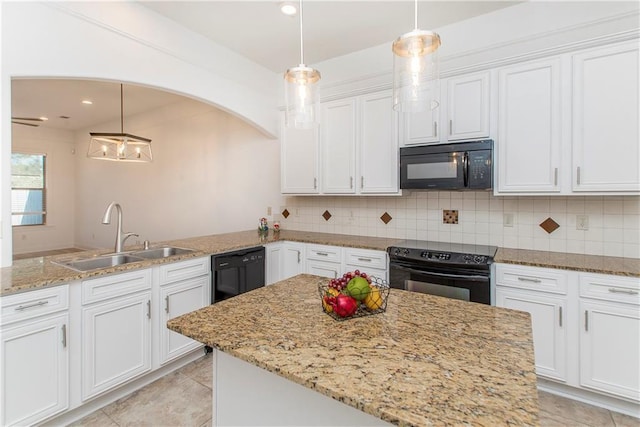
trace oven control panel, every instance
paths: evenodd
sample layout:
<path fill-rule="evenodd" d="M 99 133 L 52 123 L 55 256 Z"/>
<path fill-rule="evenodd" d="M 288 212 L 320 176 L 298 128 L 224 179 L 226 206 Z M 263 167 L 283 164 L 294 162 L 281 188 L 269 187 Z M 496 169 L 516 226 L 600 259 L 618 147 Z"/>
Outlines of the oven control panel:
<path fill-rule="evenodd" d="M 447 252 L 395 247 L 391 247 L 389 251 L 390 256 L 396 259 L 417 260 L 428 261 L 436 263 L 441 262 L 445 264 L 485 265 L 491 263 L 491 258 L 484 255 L 465 254 L 454 252 Z"/>
<path fill-rule="evenodd" d="M 451 253 L 439 252 L 424 251 L 421 253 L 421 257 L 423 258 L 437 260 L 441 260 L 445 261 L 451 259 Z"/>

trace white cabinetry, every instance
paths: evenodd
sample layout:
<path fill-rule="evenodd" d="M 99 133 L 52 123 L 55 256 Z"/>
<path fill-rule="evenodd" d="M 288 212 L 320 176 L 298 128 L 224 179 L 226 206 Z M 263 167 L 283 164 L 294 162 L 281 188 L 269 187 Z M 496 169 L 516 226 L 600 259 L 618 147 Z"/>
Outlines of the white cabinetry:
<path fill-rule="evenodd" d="M 640 121 L 639 100 L 640 96 L 639 81 L 639 46 L 637 40 L 630 42 L 586 51 L 572 55 L 573 75 L 573 191 L 640 191 L 640 152 L 639 135 Z"/>
<path fill-rule="evenodd" d="M 323 103 L 321 110 L 322 124 L 321 132 L 322 162 L 322 192 L 327 193 L 337 194 L 342 193 L 355 193 L 356 165 L 356 102 L 354 98 Z"/>
<path fill-rule="evenodd" d="M 580 311 L 582 323 L 580 330 L 580 383 L 583 387 L 605 392 L 640 402 L 640 347 L 639 343 L 640 331 L 640 284 L 637 279 L 623 278 L 592 274 L 580 274 Z"/>
<path fill-rule="evenodd" d="M 388 265 L 387 254 L 385 251 L 381 251 L 357 248 L 345 248 L 344 255 L 344 266 L 345 271 L 353 271 L 357 269 L 371 276 L 375 276 L 384 280 L 388 280 Z"/>
<path fill-rule="evenodd" d="M 0 395 L 2 396 L 0 414 L 2 414 L 1 425 L 30 425 L 35 424 L 67 409 L 69 404 L 69 356 L 67 331 L 69 322 L 68 308 L 69 304 L 68 285 L 23 293 L 2 298 L 1 352 L 0 357 L 2 361 L 0 371 L 1 384 Z"/>
<path fill-rule="evenodd" d="M 547 269 L 516 266 L 507 266 L 499 264 L 496 268 L 496 306 L 525 311 L 531 314 L 536 366 L 536 373 L 541 376 L 562 381 L 566 381 L 567 353 L 567 323 L 566 319 L 567 311 L 567 290 L 568 278 L 565 272 Z"/>
<path fill-rule="evenodd" d="M 398 143 L 397 115 L 392 108 L 392 95 L 390 91 L 382 91 L 356 97 L 324 103 L 321 110 L 322 116 L 320 129 L 322 161 L 321 177 L 323 194 L 397 194 L 399 190 L 398 177 Z"/>
<path fill-rule="evenodd" d="M 159 317 L 160 341 L 160 348 L 159 363 L 164 364 L 202 346 L 202 344 L 185 336 L 170 330 L 166 327 L 167 321 L 175 317 L 197 310 L 210 304 L 210 290 L 211 286 L 210 269 L 210 258 L 206 257 L 159 266 L 160 285 L 159 292 L 161 308 Z"/>
<path fill-rule="evenodd" d="M 318 140 L 318 129 L 299 129 L 286 127 L 284 124 L 284 114 L 281 121 L 281 133 L 280 137 L 281 151 L 281 192 L 295 194 L 311 194 L 318 193 L 318 151 L 319 147 Z"/>
<path fill-rule="evenodd" d="M 265 266 L 266 286 L 285 279 L 292 277 L 305 271 L 305 244 L 286 241 L 266 244 L 266 259 Z"/>
<path fill-rule="evenodd" d="M 402 114 L 402 130 L 401 145 L 406 146 L 422 144 L 443 143 L 450 141 L 454 141 L 486 138 L 490 136 L 490 108 L 491 102 L 490 81 L 491 71 L 442 79 L 440 98 L 443 102 L 439 108 L 418 113 L 410 113 Z"/>
<path fill-rule="evenodd" d="M 498 77 L 499 82 L 498 133 L 497 157 L 498 165 L 498 192 L 560 192 L 561 145 L 562 141 L 561 122 L 561 62 L 559 57 L 548 60 L 516 65 L 499 70 Z"/>
<path fill-rule="evenodd" d="M 342 275 L 342 248 L 333 246 L 319 245 L 308 244 L 306 248 L 306 273 L 332 278 L 336 278 Z"/>
<path fill-rule="evenodd" d="M 151 268 L 82 281 L 82 354 L 81 359 L 82 369 L 82 400 L 84 401 L 151 370 L 151 317 L 152 283 Z"/>

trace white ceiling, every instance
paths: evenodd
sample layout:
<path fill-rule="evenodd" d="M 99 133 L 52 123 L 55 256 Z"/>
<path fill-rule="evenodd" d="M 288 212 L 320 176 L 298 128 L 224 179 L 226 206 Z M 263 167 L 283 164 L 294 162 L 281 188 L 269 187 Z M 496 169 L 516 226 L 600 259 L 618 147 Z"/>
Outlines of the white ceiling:
<path fill-rule="evenodd" d="M 279 1 L 143 1 L 143 5 L 279 74 L 299 63 L 299 18 L 284 16 L 279 9 Z M 306 0 L 304 4 L 304 37 L 305 63 L 311 64 L 385 43 L 390 43 L 400 35 L 413 29 L 414 5 L 412 1 L 393 0 L 387 1 L 340 1 Z M 120 92 L 118 83 L 77 80 L 20 79 L 12 81 L 12 117 L 49 117 L 48 121 L 39 124 L 43 127 L 77 130 L 120 119 Z M 418 27 L 422 29 L 433 29 L 516 4 L 512 1 L 419 1 Z M 127 116 L 163 106 L 184 99 L 177 95 L 138 86 L 124 85 L 125 133 Z M 81 103 L 83 99 L 92 99 L 93 105 L 88 106 Z M 70 116 L 66 120 L 59 116 Z"/>

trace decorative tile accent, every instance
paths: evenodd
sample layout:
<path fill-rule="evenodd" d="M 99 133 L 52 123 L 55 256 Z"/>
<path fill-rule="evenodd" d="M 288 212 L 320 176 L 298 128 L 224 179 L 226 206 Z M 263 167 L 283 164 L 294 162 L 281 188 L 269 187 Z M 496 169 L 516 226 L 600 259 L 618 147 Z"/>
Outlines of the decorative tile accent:
<path fill-rule="evenodd" d="M 458 210 L 443 210 L 443 223 L 446 224 L 458 224 Z"/>
<path fill-rule="evenodd" d="M 286 208 L 282 211 L 282 215 L 286 220 L 290 214 L 290 213 Z"/>
<path fill-rule="evenodd" d="M 386 224 L 388 224 L 392 219 L 391 214 L 390 216 L 387 212 L 383 212 L 385 213 L 379 218 Z"/>
<path fill-rule="evenodd" d="M 323 214 L 322 215 L 322 216 L 327 222 L 332 216 L 328 210 L 325 210 Z"/>
<path fill-rule="evenodd" d="M 538 225 L 549 234 L 550 234 L 560 227 L 561 226 L 552 219 L 550 217 Z"/>

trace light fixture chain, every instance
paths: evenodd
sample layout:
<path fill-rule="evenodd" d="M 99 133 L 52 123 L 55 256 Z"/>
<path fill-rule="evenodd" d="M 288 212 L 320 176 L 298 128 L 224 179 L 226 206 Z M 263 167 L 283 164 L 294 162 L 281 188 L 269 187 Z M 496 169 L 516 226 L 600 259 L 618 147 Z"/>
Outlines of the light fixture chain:
<path fill-rule="evenodd" d="M 123 84 L 121 84 L 120 92 L 121 98 L 120 106 L 121 112 L 121 131 L 122 135 L 124 133 L 123 128 Z"/>
<path fill-rule="evenodd" d="M 299 18 L 300 24 L 300 64 L 304 64 L 304 60 L 303 39 L 303 9 L 302 0 L 300 0 L 300 20 Z"/>

